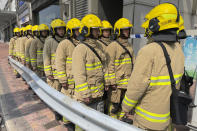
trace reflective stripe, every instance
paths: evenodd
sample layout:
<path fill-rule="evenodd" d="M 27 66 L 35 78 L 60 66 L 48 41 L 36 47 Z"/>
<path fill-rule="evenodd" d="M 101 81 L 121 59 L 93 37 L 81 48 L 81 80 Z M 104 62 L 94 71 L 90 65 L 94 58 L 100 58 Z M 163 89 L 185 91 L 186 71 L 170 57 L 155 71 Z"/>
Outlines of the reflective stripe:
<path fill-rule="evenodd" d="M 66 63 L 72 63 L 72 58 L 66 58 Z"/>
<path fill-rule="evenodd" d="M 58 76 L 58 74 L 56 70 L 53 70 L 52 72 L 54 76 Z"/>
<path fill-rule="evenodd" d="M 138 106 L 139 107 L 136 107 L 135 111 L 137 115 L 138 115 L 151 122 L 161 122 L 159 123 L 163 122 L 161 123 L 167 122 L 170 118 L 170 112 L 165 114 L 158 114 L 149 112 L 143 109 Z"/>
<path fill-rule="evenodd" d="M 51 54 L 51 59 L 55 59 L 55 54 Z"/>
<path fill-rule="evenodd" d="M 38 56 L 40 53 L 42 56 L 43 52 L 44 51 L 37 51 Z"/>
<path fill-rule="evenodd" d="M 44 70 L 47 71 L 51 71 L 51 67 L 53 66 L 44 66 Z"/>
<path fill-rule="evenodd" d="M 88 84 L 86 83 L 78 85 L 75 87 L 75 91 L 78 92 L 83 91 L 88 89 Z"/>
<path fill-rule="evenodd" d="M 30 62 L 30 58 L 28 57 L 26 57 L 26 62 Z"/>
<path fill-rule="evenodd" d="M 113 74 L 105 74 L 104 78 L 105 76 L 105 80 L 110 79 L 114 79 L 115 77 L 115 73 L 111 73 Z"/>
<path fill-rule="evenodd" d="M 33 63 L 37 62 L 37 59 L 32 58 L 31 61 Z"/>
<path fill-rule="evenodd" d="M 117 84 L 120 85 L 128 84 L 128 80 L 130 79 L 123 79 L 119 81 L 117 81 Z"/>
<path fill-rule="evenodd" d="M 101 84 L 97 87 L 90 87 L 92 93 L 95 93 L 99 91 L 99 90 L 103 90 L 104 88 L 104 84 L 103 83 Z"/>
<path fill-rule="evenodd" d="M 66 73 L 64 72 L 58 72 L 58 76 L 59 78 L 66 77 Z"/>
<path fill-rule="evenodd" d="M 74 84 L 74 79 L 68 79 L 68 84 Z"/>
<path fill-rule="evenodd" d="M 43 66 L 37 66 L 38 68 L 43 69 L 45 67 Z"/>
<path fill-rule="evenodd" d="M 115 65 L 128 64 L 132 63 L 131 62 L 131 58 L 124 58 L 126 59 L 116 60 L 115 61 Z"/>
<path fill-rule="evenodd" d="M 171 85 L 170 76 L 161 76 L 155 77 L 151 76 L 150 80 L 151 78 L 150 86 L 165 85 Z M 178 82 L 179 84 L 180 79 L 181 81 L 182 75 L 183 74 L 177 74 L 179 75 L 174 75 L 174 77 L 177 85 Z"/>
<path fill-rule="evenodd" d="M 97 62 L 97 63 L 90 64 L 86 64 L 86 70 L 92 70 L 100 68 L 102 68 L 102 66 L 101 62 Z"/>
<path fill-rule="evenodd" d="M 125 112 L 119 112 L 118 116 L 121 117 L 123 117 L 125 114 Z"/>
<path fill-rule="evenodd" d="M 123 100 L 123 104 L 124 102 L 127 106 L 134 107 L 137 103 L 138 102 L 130 99 L 129 99 L 125 94 L 125 96 Z"/>

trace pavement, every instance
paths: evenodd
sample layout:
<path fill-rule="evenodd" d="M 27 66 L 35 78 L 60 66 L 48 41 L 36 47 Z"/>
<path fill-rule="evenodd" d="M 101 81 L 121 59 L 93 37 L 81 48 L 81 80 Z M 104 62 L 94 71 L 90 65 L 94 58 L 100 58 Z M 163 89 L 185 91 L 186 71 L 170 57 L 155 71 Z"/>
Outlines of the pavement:
<path fill-rule="evenodd" d="M 55 117 L 53 111 L 33 93 L 33 91 L 28 89 L 28 87 L 22 79 L 23 78 L 16 78 L 15 75 L 13 68 L 8 64 L 8 58 L 7 60 L 8 52 L 8 45 L 6 44 L 0 43 L 0 105 L 3 118 L 7 131 L 68 131 L 65 127 L 62 122 L 58 121 L 55 120 Z"/>

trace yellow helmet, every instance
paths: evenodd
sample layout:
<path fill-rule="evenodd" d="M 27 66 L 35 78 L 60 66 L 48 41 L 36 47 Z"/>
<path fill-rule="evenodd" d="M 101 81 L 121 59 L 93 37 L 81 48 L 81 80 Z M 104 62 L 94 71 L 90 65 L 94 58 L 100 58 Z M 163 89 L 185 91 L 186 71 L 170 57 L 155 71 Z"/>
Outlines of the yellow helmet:
<path fill-rule="evenodd" d="M 32 31 L 32 25 L 28 25 L 25 27 L 25 31 Z"/>
<path fill-rule="evenodd" d="M 89 15 L 84 16 L 81 21 L 81 24 L 80 33 L 83 33 L 86 37 L 90 35 L 90 29 L 93 28 L 101 28 L 102 26 L 101 20 L 95 15 L 91 14 L 87 14 Z"/>
<path fill-rule="evenodd" d="M 117 20 L 114 26 L 114 31 L 116 35 L 117 33 L 117 36 L 120 36 L 120 29 L 123 29 L 132 28 L 133 26 L 129 20 L 125 18 L 119 18 L 121 19 Z"/>
<path fill-rule="evenodd" d="M 20 30 L 20 35 L 24 35 L 25 29 L 25 27 L 21 27 Z"/>
<path fill-rule="evenodd" d="M 175 28 L 179 28 L 179 12 L 176 6 L 172 4 L 168 3 L 163 3 L 153 8 L 145 17 L 146 21 L 142 24 L 142 26 L 145 30 L 151 32 L 148 34 L 153 34 L 151 33 L 156 32 L 168 29 Z"/>
<path fill-rule="evenodd" d="M 16 27 L 16 29 L 15 27 L 13 32 L 16 33 L 20 32 L 20 28 Z"/>
<path fill-rule="evenodd" d="M 34 25 L 32 28 L 32 32 L 37 31 L 38 31 L 38 25 Z"/>
<path fill-rule="evenodd" d="M 180 14 L 179 27 L 179 31 L 184 29 L 184 21 L 181 15 Z"/>
<path fill-rule="evenodd" d="M 69 37 L 73 36 L 73 34 L 72 30 L 75 29 L 79 29 L 81 27 L 81 23 L 79 19 L 75 18 L 73 18 L 67 22 L 67 30 L 66 28 L 67 35 L 71 36 Z"/>
<path fill-rule="evenodd" d="M 100 29 L 112 29 L 113 28 L 111 24 L 106 20 L 103 20 L 102 23 L 102 28 Z"/>
<path fill-rule="evenodd" d="M 60 19 L 56 19 L 52 21 L 50 25 L 51 25 L 51 27 L 53 35 L 55 35 L 55 29 L 58 28 L 62 27 L 66 28 L 66 25 L 64 21 Z"/>
<path fill-rule="evenodd" d="M 38 31 L 46 31 L 44 30 L 49 31 L 49 27 L 45 24 L 40 24 L 38 27 Z"/>

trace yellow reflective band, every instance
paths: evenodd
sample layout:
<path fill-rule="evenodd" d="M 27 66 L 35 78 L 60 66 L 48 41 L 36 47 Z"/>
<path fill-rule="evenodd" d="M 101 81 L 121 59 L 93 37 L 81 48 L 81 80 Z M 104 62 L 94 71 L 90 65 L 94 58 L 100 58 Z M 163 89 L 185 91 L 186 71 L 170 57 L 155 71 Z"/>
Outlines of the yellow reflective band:
<path fill-rule="evenodd" d="M 131 62 L 131 58 L 124 58 L 126 59 L 116 60 L 115 61 L 115 65 L 128 64 L 132 63 Z"/>
<path fill-rule="evenodd" d="M 92 70 L 100 68 L 102 68 L 102 66 L 101 62 L 97 62 L 97 63 L 90 64 L 86 64 L 86 70 Z"/>
<path fill-rule="evenodd" d="M 150 86 L 165 85 L 171 85 L 170 76 L 163 76 L 153 77 L 152 75 L 151 79 Z M 179 83 L 182 77 L 182 74 L 177 74 L 179 75 L 174 75 L 174 77 L 177 85 Z"/>
<path fill-rule="evenodd" d="M 99 91 L 99 90 L 103 90 L 104 88 L 104 84 L 103 83 L 97 87 L 90 87 L 92 93 L 95 93 Z"/>
<path fill-rule="evenodd" d="M 55 59 L 55 54 L 51 54 L 51 58 L 54 59 Z"/>
<path fill-rule="evenodd" d="M 130 79 L 123 79 L 119 81 L 117 81 L 117 84 L 120 85 L 128 84 L 128 80 Z"/>
<path fill-rule="evenodd" d="M 66 63 L 72 63 L 72 58 L 66 58 Z"/>
<path fill-rule="evenodd" d="M 105 74 L 104 78 L 105 76 L 105 80 L 110 79 L 114 79 L 115 77 L 115 73 L 111 73 L 113 74 Z"/>
<path fill-rule="evenodd" d="M 58 72 L 58 76 L 59 78 L 66 77 L 66 73 L 64 72 Z"/>
<path fill-rule="evenodd" d="M 74 84 L 74 79 L 68 79 L 68 84 Z"/>
<path fill-rule="evenodd" d="M 52 71 L 51 66 L 44 66 L 44 70 L 47 71 L 51 71 L 51 69 Z"/>
<path fill-rule="evenodd" d="M 53 70 L 52 72 L 54 76 L 57 76 L 58 75 L 57 71 Z"/>
<path fill-rule="evenodd" d="M 45 67 L 43 66 L 36 66 L 39 68 L 43 69 Z"/>
<path fill-rule="evenodd" d="M 77 92 L 83 91 L 88 89 L 88 84 L 86 83 L 78 85 L 77 85 L 75 89 L 76 93 Z"/>
<path fill-rule="evenodd" d="M 158 122 L 162 123 L 167 122 L 170 118 L 170 112 L 165 114 L 158 114 L 149 112 L 143 109 L 138 106 L 137 108 L 136 106 L 136 111 L 135 109 L 136 114 L 151 122 Z"/>
<path fill-rule="evenodd" d="M 123 100 L 123 104 L 124 102 L 127 106 L 134 107 L 137 103 L 138 102 L 130 99 L 129 99 L 125 94 L 125 96 Z"/>
<path fill-rule="evenodd" d="M 119 112 L 118 116 L 121 117 L 123 117 L 125 114 L 125 112 Z"/>

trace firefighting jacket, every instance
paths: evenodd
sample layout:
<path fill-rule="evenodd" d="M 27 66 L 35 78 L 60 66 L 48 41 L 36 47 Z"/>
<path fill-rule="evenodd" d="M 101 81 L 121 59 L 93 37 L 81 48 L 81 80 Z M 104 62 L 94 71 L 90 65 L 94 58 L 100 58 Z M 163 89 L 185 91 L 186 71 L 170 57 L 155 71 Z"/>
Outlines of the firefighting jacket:
<path fill-rule="evenodd" d="M 29 36 L 23 36 L 20 40 L 19 44 L 20 42 L 20 54 L 19 54 L 22 61 L 25 61 L 25 45 L 26 41 L 31 37 Z"/>
<path fill-rule="evenodd" d="M 44 71 L 43 56 L 43 50 L 44 46 L 45 38 L 41 37 L 37 38 L 34 38 L 36 39 L 32 41 L 30 48 L 30 56 L 31 64 L 32 68 L 35 68 L 39 70 Z"/>
<path fill-rule="evenodd" d="M 18 36 L 14 36 L 14 37 L 10 39 L 9 46 L 9 55 L 14 56 L 15 56 L 15 49 L 17 37 Z"/>
<path fill-rule="evenodd" d="M 145 127 L 149 129 L 156 130 L 162 130 L 166 129 L 170 122 L 170 105 L 171 87 L 171 83 L 170 78 L 167 67 L 166 62 L 162 48 L 156 43 L 152 42 L 144 47 L 139 51 L 131 77 L 128 84 L 127 91 L 122 103 L 122 108 L 124 112 L 128 112 L 134 108 L 135 108 L 135 115 L 134 120 Z M 170 56 L 172 69 L 176 83 L 177 88 L 179 88 L 181 79 L 184 72 L 184 55 L 181 46 L 178 42 L 169 43 L 169 42 L 164 44 Z"/>
<path fill-rule="evenodd" d="M 30 64 L 31 60 L 30 62 L 30 54 L 29 50 L 30 52 L 30 47 L 32 42 L 34 39 L 35 38 L 31 37 L 26 41 L 25 46 L 25 60 L 27 64 Z"/>
<path fill-rule="evenodd" d="M 104 51 L 105 51 L 106 47 L 112 42 L 110 39 L 111 38 L 107 38 L 101 37 L 98 41 L 97 39 L 98 43 L 100 43 Z"/>
<path fill-rule="evenodd" d="M 66 39 L 61 42 L 60 43 L 57 48 L 56 53 L 56 60 L 55 58 L 57 72 L 58 74 L 58 78 L 60 83 L 68 83 L 69 85 L 74 84 L 74 81 L 72 71 L 72 56 L 74 48 L 78 45 L 79 41 L 73 38 L 71 39 Z"/>
<path fill-rule="evenodd" d="M 102 60 L 100 61 L 99 59 L 91 49 L 85 45 L 81 43 L 74 49 L 72 57 L 72 71 L 74 76 L 75 86 L 75 93 L 77 100 L 82 101 L 83 101 L 83 98 L 91 97 L 92 98 L 97 98 L 102 97 L 104 90 L 104 71 L 103 73 L 104 68 L 102 64 L 103 63 L 106 61 L 106 58 L 101 46 L 96 40 L 88 38 L 84 42 L 96 50 L 96 51 Z"/>
<path fill-rule="evenodd" d="M 49 36 L 45 41 L 43 53 L 44 66 L 44 70 L 46 75 L 47 76 L 51 75 L 54 76 L 55 79 L 58 79 L 56 70 L 55 65 L 55 55 L 57 47 L 60 42 L 66 38 L 61 38 L 56 35 L 57 36 L 51 37 L 53 36 Z"/>
<path fill-rule="evenodd" d="M 20 58 L 20 41 L 22 37 L 19 37 L 16 41 L 16 46 L 15 53 L 17 58 Z"/>
<path fill-rule="evenodd" d="M 107 58 L 107 68 L 105 76 L 106 84 L 107 85 L 117 85 L 117 88 L 121 88 L 126 89 L 127 87 L 128 81 L 130 77 L 132 70 L 135 58 L 134 59 L 134 54 L 133 50 L 131 46 L 128 42 L 128 39 L 124 39 L 118 38 L 118 40 L 113 42 L 106 48 Z M 125 49 L 119 45 L 117 41 L 125 47 L 126 47 L 132 56 L 132 59 L 129 55 Z"/>

